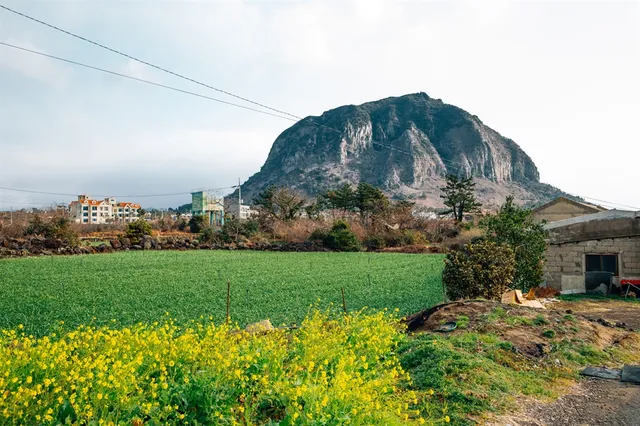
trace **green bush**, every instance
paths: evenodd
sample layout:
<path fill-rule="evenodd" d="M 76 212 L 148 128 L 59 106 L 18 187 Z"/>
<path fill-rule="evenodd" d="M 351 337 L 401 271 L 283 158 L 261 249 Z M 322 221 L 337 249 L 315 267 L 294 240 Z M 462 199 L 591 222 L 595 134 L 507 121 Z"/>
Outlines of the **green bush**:
<path fill-rule="evenodd" d="M 153 230 L 150 224 L 140 217 L 137 221 L 132 222 L 127 225 L 126 233 L 126 237 L 130 239 L 133 243 L 139 242 L 142 237 L 146 235 L 153 236 Z"/>
<path fill-rule="evenodd" d="M 324 246 L 331 249 L 341 251 L 359 251 L 361 246 L 356 234 L 351 230 L 349 224 L 344 221 L 336 221 L 332 228 L 326 236 L 323 241 Z"/>
<path fill-rule="evenodd" d="M 202 232 L 207 226 L 206 220 L 204 216 L 194 215 L 190 218 L 189 224 L 189 228 L 191 233 L 198 234 Z"/>
<path fill-rule="evenodd" d="M 412 245 L 425 245 L 429 244 L 429 241 L 423 233 L 419 231 L 411 229 L 406 229 L 399 231 L 393 231 L 386 236 L 385 242 L 388 246 L 395 247 L 407 246 Z"/>
<path fill-rule="evenodd" d="M 372 251 L 380 250 L 385 248 L 386 247 L 386 243 L 385 239 L 381 236 L 371 236 L 366 239 L 363 243 L 367 250 Z"/>
<path fill-rule="evenodd" d="M 223 241 L 228 243 L 233 242 L 238 242 L 241 237 L 249 239 L 258 233 L 259 225 L 257 221 L 252 219 L 246 220 L 242 220 L 231 217 L 225 220 L 225 222 L 220 231 L 220 237 Z"/>
<path fill-rule="evenodd" d="M 311 234 L 307 240 L 312 241 L 324 243 L 324 241 L 327 237 L 328 233 L 325 229 L 320 228 L 316 228 Z"/>
<path fill-rule="evenodd" d="M 556 334 L 554 330 L 548 329 L 550 330 L 545 330 L 542 334 L 544 337 L 549 338 L 554 338 Z"/>
<path fill-rule="evenodd" d="M 222 239 L 219 231 L 213 228 L 209 227 L 203 230 L 198 237 L 198 241 L 201 243 L 216 243 L 214 244 L 220 243 Z"/>
<path fill-rule="evenodd" d="M 179 231 L 185 231 L 189 225 L 187 221 L 183 219 L 180 219 L 180 220 L 177 227 Z"/>
<path fill-rule="evenodd" d="M 453 300 L 460 299 L 482 298 L 499 300 L 502 294 L 508 289 L 512 282 L 515 270 L 515 255 L 509 246 L 486 241 L 482 241 L 477 243 L 465 245 L 463 249 L 449 252 L 445 261 L 445 268 L 443 272 L 443 280 L 445 284 L 448 297 Z"/>

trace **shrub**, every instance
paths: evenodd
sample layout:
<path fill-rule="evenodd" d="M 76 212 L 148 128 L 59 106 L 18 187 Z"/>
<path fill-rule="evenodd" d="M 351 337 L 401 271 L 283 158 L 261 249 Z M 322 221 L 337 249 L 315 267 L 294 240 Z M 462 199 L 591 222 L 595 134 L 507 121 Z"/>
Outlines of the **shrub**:
<path fill-rule="evenodd" d="M 203 216 L 196 215 L 192 216 L 189 222 L 189 228 L 191 233 L 198 234 L 202 232 L 207 226 L 205 217 Z"/>
<path fill-rule="evenodd" d="M 331 249 L 341 251 L 360 251 L 360 242 L 354 232 L 350 228 L 349 224 L 344 221 L 336 221 L 331 229 L 323 241 L 324 246 Z"/>
<path fill-rule="evenodd" d="M 63 240 L 72 245 L 78 245 L 78 235 L 72 228 L 68 219 L 62 217 L 54 218 L 46 222 L 41 219 L 37 214 L 30 221 L 25 231 L 25 235 L 40 235 L 46 238 L 55 238 Z"/>
<path fill-rule="evenodd" d="M 132 240 L 132 242 L 139 242 L 142 237 L 146 235 L 153 235 L 153 230 L 150 224 L 141 218 L 134 222 L 128 223 L 126 231 L 126 237 Z"/>
<path fill-rule="evenodd" d="M 549 338 L 554 338 L 556 334 L 554 330 L 548 329 L 550 330 L 545 330 L 542 334 L 544 337 Z"/>
<path fill-rule="evenodd" d="M 220 238 L 226 242 L 237 242 L 242 237 L 249 239 L 257 233 L 259 228 L 259 223 L 255 220 L 250 219 L 245 221 L 235 218 L 227 218 L 220 231 Z"/>
<path fill-rule="evenodd" d="M 320 228 L 316 228 L 311 234 L 308 239 L 310 241 L 314 241 L 323 243 L 325 239 L 326 239 L 328 234 L 327 230 Z"/>
<path fill-rule="evenodd" d="M 209 227 L 203 230 L 198 237 L 198 241 L 201 243 L 220 243 L 222 238 L 219 231 Z"/>
<path fill-rule="evenodd" d="M 446 286 L 447 294 L 450 299 L 475 298 L 500 299 L 501 295 L 508 289 L 512 282 L 515 269 L 515 255 L 509 246 L 486 241 L 482 241 L 474 244 L 468 244 L 461 250 L 450 251 L 447 256 L 443 273 L 443 280 Z"/>
<path fill-rule="evenodd" d="M 181 231 L 185 231 L 189 225 L 189 224 L 186 220 L 182 218 L 179 222 L 177 228 Z"/>
<path fill-rule="evenodd" d="M 381 236 L 379 236 L 375 235 L 375 236 L 368 237 L 363 243 L 367 250 L 372 251 L 381 250 L 385 248 L 386 247 L 386 243 L 385 239 Z"/>

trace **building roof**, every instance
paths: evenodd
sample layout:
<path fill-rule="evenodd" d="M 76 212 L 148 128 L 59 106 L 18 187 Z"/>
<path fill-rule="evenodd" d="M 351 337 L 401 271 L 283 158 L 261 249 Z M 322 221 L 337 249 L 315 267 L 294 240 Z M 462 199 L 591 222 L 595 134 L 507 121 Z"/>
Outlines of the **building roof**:
<path fill-rule="evenodd" d="M 563 202 L 569 203 L 579 207 L 585 208 L 590 211 L 594 213 L 605 211 L 607 211 L 607 209 L 601 206 L 588 203 L 575 201 L 565 197 L 559 197 L 555 199 L 532 210 L 532 214 L 538 212 L 558 203 Z"/>
<path fill-rule="evenodd" d="M 640 211 L 611 210 L 602 212 L 566 219 L 546 224 L 544 227 L 549 233 L 548 243 L 552 244 L 558 244 L 615 238 L 636 237 L 640 237 Z"/>
<path fill-rule="evenodd" d="M 589 222 L 605 220 L 623 219 L 627 218 L 628 219 L 640 218 L 640 211 L 632 211 L 616 210 L 614 209 L 587 215 L 550 222 L 543 227 L 548 230 L 565 227 L 571 225 Z"/>

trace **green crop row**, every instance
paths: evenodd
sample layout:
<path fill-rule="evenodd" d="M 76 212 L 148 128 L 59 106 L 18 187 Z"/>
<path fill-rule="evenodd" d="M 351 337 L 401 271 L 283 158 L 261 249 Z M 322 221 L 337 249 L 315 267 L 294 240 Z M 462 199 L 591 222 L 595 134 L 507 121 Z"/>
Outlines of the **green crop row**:
<path fill-rule="evenodd" d="M 14 328 L 22 323 L 28 333 L 41 336 L 62 320 L 68 328 L 83 324 L 103 325 L 114 321 L 122 325 L 157 321 L 167 313 L 178 322 L 212 316 L 216 322 L 224 321 L 226 314 L 227 282 L 231 289 L 230 318 L 241 325 L 268 318 L 276 325 L 302 321 L 311 305 L 342 307 L 341 289 L 344 288 L 346 305 L 350 311 L 367 307 L 375 309 L 398 308 L 401 314 L 409 314 L 442 301 L 441 273 L 443 266 L 442 256 L 374 253 L 290 253 L 213 251 L 181 252 L 175 251 L 155 252 L 126 252 L 104 255 L 44 257 L 0 260 L 0 328 Z"/>

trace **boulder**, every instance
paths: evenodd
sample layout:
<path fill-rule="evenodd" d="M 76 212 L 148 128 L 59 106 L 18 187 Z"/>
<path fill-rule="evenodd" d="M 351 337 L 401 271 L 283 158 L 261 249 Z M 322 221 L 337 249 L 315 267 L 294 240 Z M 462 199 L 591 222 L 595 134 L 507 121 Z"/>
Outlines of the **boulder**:
<path fill-rule="evenodd" d="M 118 250 L 122 248 L 123 244 L 117 239 L 111 239 L 109 242 L 111 246 L 114 250 Z"/>
<path fill-rule="evenodd" d="M 269 319 L 266 319 L 261 321 L 249 324 L 246 326 L 245 330 L 250 333 L 261 333 L 275 330 Z"/>
<path fill-rule="evenodd" d="M 126 248 L 131 247 L 131 240 L 128 238 L 124 237 L 120 239 L 120 243 L 121 242 L 123 248 Z"/>

